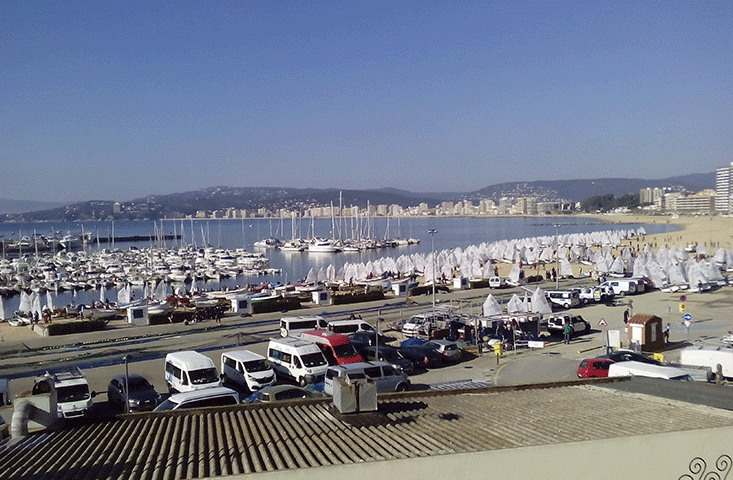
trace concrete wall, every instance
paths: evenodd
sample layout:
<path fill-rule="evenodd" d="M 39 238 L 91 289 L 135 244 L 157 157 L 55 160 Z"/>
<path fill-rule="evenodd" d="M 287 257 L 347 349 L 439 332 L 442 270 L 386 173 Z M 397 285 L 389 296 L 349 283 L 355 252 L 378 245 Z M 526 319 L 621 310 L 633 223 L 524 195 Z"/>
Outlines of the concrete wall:
<path fill-rule="evenodd" d="M 424 479 L 457 480 L 496 478 L 504 480 L 534 478 L 566 480 L 572 479 L 617 480 L 621 478 L 679 478 L 686 474 L 694 478 L 705 478 L 709 472 L 718 472 L 718 478 L 724 478 L 731 467 L 730 457 L 733 457 L 733 426 L 721 428 L 619 438 L 461 454 L 450 454 L 421 458 L 370 462 L 311 469 L 290 470 L 260 474 L 252 474 L 228 477 L 251 480 L 309 480 L 315 478 L 347 480 L 370 479 Z M 697 456 L 707 464 L 703 473 L 699 471 L 693 475 L 690 469 L 691 463 Z M 724 455 L 729 456 L 723 472 L 716 469 L 716 462 Z"/>

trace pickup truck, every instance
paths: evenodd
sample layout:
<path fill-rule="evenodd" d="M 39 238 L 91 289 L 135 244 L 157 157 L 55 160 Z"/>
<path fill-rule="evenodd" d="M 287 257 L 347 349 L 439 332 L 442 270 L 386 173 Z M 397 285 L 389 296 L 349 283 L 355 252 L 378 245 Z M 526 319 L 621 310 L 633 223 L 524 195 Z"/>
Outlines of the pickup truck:
<path fill-rule="evenodd" d="M 615 296 L 613 290 L 609 287 L 605 287 L 600 285 L 598 286 L 582 287 L 571 289 L 576 292 L 577 292 L 580 300 L 583 305 L 590 303 L 608 303 L 612 301 Z"/>

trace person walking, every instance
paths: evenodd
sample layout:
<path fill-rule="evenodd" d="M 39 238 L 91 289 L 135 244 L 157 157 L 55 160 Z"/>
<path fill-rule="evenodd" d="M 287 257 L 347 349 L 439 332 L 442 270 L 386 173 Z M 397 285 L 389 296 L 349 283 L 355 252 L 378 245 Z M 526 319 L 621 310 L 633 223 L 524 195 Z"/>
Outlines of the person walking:
<path fill-rule="evenodd" d="M 664 341 L 666 345 L 669 341 L 670 325 L 669 321 L 664 328 L 663 331 Z"/>
<path fill-rule="evenodd" d="M 564 338 L 564 342 L 565 344 L 569 344 L 573 329 L 572 325 L 570 321 L 566 321 L 563 330 Z"/>

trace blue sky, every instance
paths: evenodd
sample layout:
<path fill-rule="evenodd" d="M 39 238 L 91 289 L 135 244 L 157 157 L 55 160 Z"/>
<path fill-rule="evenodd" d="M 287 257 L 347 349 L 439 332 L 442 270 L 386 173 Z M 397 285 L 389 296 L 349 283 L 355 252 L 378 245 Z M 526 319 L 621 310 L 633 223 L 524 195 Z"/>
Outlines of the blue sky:
<path fill-rule="evenodd" d="M 394 1 L 292 2 L 280 1 L 155 2 L 7 1 L 0 8 L 0 198 L 46 201 L 129 200 L 151 194 L 181 192 L 217 185 L 370 189 L 388 187 L 417 191 L 469 191 L 505 181 L 613 177 L 657 179 L 675 175 L 710 172 L 733 161 L 733 10 L 732 2 L 500 2 Z"/>

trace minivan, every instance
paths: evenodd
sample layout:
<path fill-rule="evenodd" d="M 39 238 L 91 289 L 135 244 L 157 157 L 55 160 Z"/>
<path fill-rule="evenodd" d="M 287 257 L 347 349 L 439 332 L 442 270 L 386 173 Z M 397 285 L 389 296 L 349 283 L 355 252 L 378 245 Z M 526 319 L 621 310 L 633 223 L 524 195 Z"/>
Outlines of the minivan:
<path fill-rule="evenodd" d="M 316 343 L 321 349 L 329 364 L 330 365 L 341 365 L 359 362 L 364 360 L 346 335 L 324 330 L 312 330 L 301 333 L 299 338 Z"/>
<path fill-rule="evenodd" d="M 284 338 L 271 338 L 268 345 L 267 360 L 277 375 L 291 379 L 301 386 L 322 381 L 328 367 L 328 363 L 319 346 L 313 342 L 294 337 L 286 337 Z"/>
<path fill-rule="evenodd" d="M 282 317 L 280 321 L 280 335 L 283 337 L 291 336 L 296 337 L 301 333 L 305 331 L 317 329 L 325 329 L 327 326 L 327 322 L 320 316 L 298 316 L 294 317 Z"/>
<path fill-rule="evenodd" d="M 577 291 L 565 291 L 562 290 L 558 291 L 547 291 L 546 295 L 551 304 L 567 309 L 578 306 L 580 303 L 579 295 Z"/>
<path fill-rule="evenodd" d="M 165 361 L 165 377 L 169 392 L 181 392 L 213 387 L 221 387 L 221 381 L 213 361 L 208 357 L 195 351 L 181 351 L 167 354 Z"/>
<path fill-rule="evenodd" d="M 236 351 L 225 352 L 221 354 L 221 369 L 223 378 L 252 392 L 273 384 L 275 381 L 275 375 L 273 370 L 264 357 L 248 350 L 234 350 Z"/>
<path fill-rule="evenodd" d="M 185 408 L 198 408 L 220 406 L 236 405 L 240 402 L 239 395 L 236 391 L 226 387 L 213 387 L 209 388 L 196 390 L 173 394 L 154 409 L 154 411 L 160 411 L 175 410 Z"/>
<path fill-rule="evenodd" d="M 371 324 L 359 319 L 350 319 L 346 320 L 328 321 L 327 330 L 337 333 L 346 335 L 358 332 L 373 332 L 375 329 Z"/>
<path fill-rule="evenodd" d="M 326 394 L 333 395 L 334 383 L 336 378 L 349 375 L 351 377 L 365 377 L 374 381 L 378 392 L 387 392 L 404 391 L 408 389 L 410 385 L 410 380 L 404 372 L 400 371 L 388 362 L 376 361 L 372 362 L 363 362 L 340 366 L 330 366 L 326 372 L 324 383 L 324 391 Z"/>

